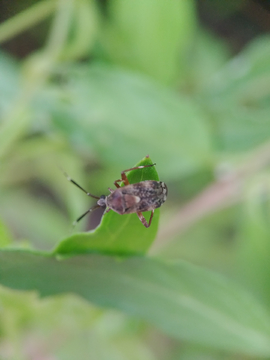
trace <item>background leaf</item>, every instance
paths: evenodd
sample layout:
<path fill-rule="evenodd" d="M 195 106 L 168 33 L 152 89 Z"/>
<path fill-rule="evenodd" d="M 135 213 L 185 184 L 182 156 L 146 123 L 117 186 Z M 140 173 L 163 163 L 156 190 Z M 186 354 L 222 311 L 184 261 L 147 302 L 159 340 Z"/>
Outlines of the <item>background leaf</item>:
<path fill-rule="evenodd" d="M 214 347 L 259 356 L 270 356 L 270 321 L 269 314 L 247 293 L 231 282 L 210 272 L 183 262 L 173 263 L 165 263 L 157 260 L 138 257 L 131 257 L 124 259 L 116 259 L 111 257 L 95 255 L 81 256 L 59 261 L 52 257 L 20 251 L 1 251 L 0 252 L 0 284 L 19 290 L 36 290 L 43 296 L 55 295 L 60 293 L 73 292 L 100 306 L 116 308 L 134 316 L 138 316 L 147 320 L 156 325 L 172 336 Z"/>
<path fill-rule="evenodd" d="M 115 64 L 130 68 L 144 73 L 165 84 L 176 83 L 179 73 L 183 72 L 184 55 L 189 47 L 194 35 L 195 27 L 195 9 L 193 1 L 180 1 L 168 2 L 165 0 L 159 0 L 159 2 L 152 0 L 147 1 L 139 0 L 135 3 L 131 0 L 116 0 L 108 3 L 108 10 L 110 17 L 106 24 L 102 43 L 105 47 L 108 56 Z"/>
<path fill-rule="evenodd" d="M 85 147 L 88 152 L 94 152 L 105 161 L 107 167 L 124 166 L 131 158 L 134 164 L 138 157 L 138 148 L 142 155 L 151 152 L 152 159 L 159 159 L 159 164 L 162 177 L 178 178 L 199 168 L 211 165 L 211 139 L 203 112 L 193 101 L 136 74 L 112 67 L 97 65 L 90 68 L 85 66 L 75 69 L 70 69 L 56 105 L 55 100 L 50 103 L 52 119 L 57 130 L 65 134 L 71 143 L 80 148 Z"/>
<path fill-rule="evenodd" d="M 251 149 L 268 140 L 270 136 L 270 122 L 269 118 L 270 104 L 270 35 L 255 39 L 238 55 L 233 58 L 222 68 L 210 78 L 203 90 L 202 98 L 205 105 L 215 123 L 216 143 L 219 149 L 232 152 L 243 151 Z"/>
<path fill-rule="evenodd" d="M 269 357 L 269 216 L 269 165 L 270 143 L 269 121 L 270 77 L 269 26 L 267 5 L 257 1 L 218 1 L 114 0 L 110 1 L 80 0 L 19 0 L 0 7 L 0 123 L 0 246 L 21 249 L 55 250 L 54 256 L 70 260 L 59 262 L 50 253 L 6 252 L 0 258 L 1 279 L 8 286 L 36 290 L 36 294 L 0 289 L 0 357 L 15 359 L 31 359 L 35 353 L 41 358 L 74 359 L 123 359 L 168 360 L 189 359 L 242 360 L 245 353 L 257 360 L 259 356 Z M 157 164 L 158 175 L 169 187 L 169 198 L 162 208 L 159 235 L 154 243 L 158 220 L 156 213 L 151 229 L 145 229 L 135 215 L 130 217 L 108 214 L 96 232 L 74 234 L 59 244 L 59 239 L 65 239 L 73 221 L 90 206 L 89 198 L 66 180 L 56 166 L 61 167 L 84 188 L 100 195 L 119 178 L 120 171 L 131 166 L 148 153 Z M 155 254 L 165 261 L 184 259 L 238 281 L 246 290 L 228 280 L 184 263 L 167 263 L 142 257 L 152 243 Z M 78 232 L 93 229 L 99 224 L 101 215 L 96 211 L 75 227 Z M 45 293 L 64 294 L 40 301 L 37 295 L 39 290 Z M 76 252 L 87 256 L 70 259 Z M 140 257 L 120 258 L 123 254 Z M 248 292 L 257 296 L 252 301 Z M 85 299 L 91 300 L 96 306 L 92 306 Z"/>

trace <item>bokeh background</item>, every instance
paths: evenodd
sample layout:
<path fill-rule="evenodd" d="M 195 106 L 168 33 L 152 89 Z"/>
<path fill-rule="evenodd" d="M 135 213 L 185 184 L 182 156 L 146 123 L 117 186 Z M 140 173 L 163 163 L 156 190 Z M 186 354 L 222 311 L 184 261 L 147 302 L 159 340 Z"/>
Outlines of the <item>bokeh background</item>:
<path fill-rule="evenodd" d="M 91 193 L 102 195 L 124 169 L 131 167 L 148 154 L 157 165 L 158 176 L 169 185 L 169 197 L 161 212 L 160 231 L 149 254 L 166 259 L 183 259 L 226 275 L 244 286 L 269 308 L 270 192 L 270 5 L 268 1 L 228 0 L 211 1 L 97 0 L 1 0 L 0 9 L 0 244 L 49 250 L 70 233 L 71 223 L 91 205 L 91 200 L 65 180 L 60 168 L 64 170 Z M 132 319 L 118 312 L 96 308 L 79 298 L 71 295 L 39 300 L 36 294 L 20 294 L 0 288 L 0 359 L 123 359 L 247 359 L 241 355 L 222 352 L 184 342 L 173 340 L 139 319 Z M 77 230 L 93 229 L 100 222 L 101 212 L 97 211 L 78 225 Z"/>

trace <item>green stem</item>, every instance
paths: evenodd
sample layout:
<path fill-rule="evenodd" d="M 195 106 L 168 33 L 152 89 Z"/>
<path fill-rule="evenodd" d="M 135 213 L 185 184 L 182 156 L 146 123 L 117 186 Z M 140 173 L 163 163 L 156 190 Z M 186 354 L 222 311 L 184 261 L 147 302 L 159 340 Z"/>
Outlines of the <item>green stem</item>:
<path fill-rule="evenodd" d="M 66 42 L 68 35 L 73 14 L 74 10 L 74 0 L 59 0 L 55 17 L 52 26 L 45 51 L 48 54 L 57 57 L 61 52 L 66 44 Z"/>
<path fill-rule="evenodd" d="M 26 30 L 30 28 L 43 20 L 53 13 L 57 4 L 55 0 L 44 0 L 23 11 L 11 18 L 6 21 L 0 25 L 0 43 L 8 40 Z"/>
<path fill-rule="evenodd" d="M 1 124 L 0 131 L 0 158 L 4 157 L 16 142 L 27 130 L 32 119 L 29 107 L 33 97 L 37 93 L 49 76 L 58 59 L 59 55 L 65 46 L 72 18 L 72 14 L 74 0 L 58 0 L 58 5 L 47 45 L 43 51 L 31 57 L 26 72 L 27 74 L 24 85 L 18 98 L 14 101 L 14 105 Z"/>

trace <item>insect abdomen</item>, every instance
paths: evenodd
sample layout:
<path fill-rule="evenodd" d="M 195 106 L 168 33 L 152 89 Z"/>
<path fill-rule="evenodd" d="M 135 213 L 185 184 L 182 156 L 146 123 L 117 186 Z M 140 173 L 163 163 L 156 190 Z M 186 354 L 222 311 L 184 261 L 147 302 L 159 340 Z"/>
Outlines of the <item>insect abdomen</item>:
<path fill-rule="evenodd" d="M 134 185 L 140 185 L 140 201 L 138 204 L 138 211 L 142 211 L 141 212 L 153 210 L 159 207 L 166 201 L 167 195 L 167 187 L 164 182 L 154 181 L 144 181 L 142 182 Z"/>
<path fill-rule="evenodd" d="M 120 214 L 127 214 L 131 213 L 140 212 L 150 211 L 155 209 L 159 207 L 165 202 L 168 192 L 165 183 L 157 181 L 148 180 L 142 182 L 125 186 L 115 190 L 112 194 L 108 196 L 107 200 L 107 204 L 111 209 Z"/>

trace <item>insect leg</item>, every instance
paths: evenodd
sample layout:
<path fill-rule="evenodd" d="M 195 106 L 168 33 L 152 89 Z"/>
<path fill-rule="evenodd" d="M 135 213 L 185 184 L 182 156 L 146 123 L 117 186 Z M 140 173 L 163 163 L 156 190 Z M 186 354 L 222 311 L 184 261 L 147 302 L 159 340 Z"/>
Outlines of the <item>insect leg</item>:
<path fill-rule="evenodd" d="M 156 163 L 148 165 L 134 167 L 123 171 L 121 173 L 122 178 L 123 180 L 123 176 L 122 173 L 123 174 L 132 170 L 141 169 L 145 168 L 146 167 L 151 167 L 156 165 Z"/>
<path fill-rule="evenodd" d="M 120 185 L 116 183 L 120 182 L 124 182 L 125 185 L 129 185 L 130 184 L 125 174 L 123 172 L 121 173 L 122 179 L 119 179 L 114 182 L 114 185 L 118 188 L 120 188 Z"/>
<path fill-rule="evenodd" d="M 125 185 L 129 185 L 130 184 L 127 177 L 124 170 L 123 172 L 122 170 L 121 175 L 122 180 L 120 181 L 123 181 Z"/>
<path fill-rule="evenodd" d="M 150 227 L 154 213 L 154 209 L 153 211 L 152 209 L 151 214 L 149 221 L 149 225 L 147 222 L 145 218 L 141 212 L 137 212 L 137 214 L 139 218 L 142 223 L 146 228 Z"/>
<path fill-rule="evenodd" d="M 127 177 L 125 173 L 130 171 L 132 170 L 141 169 L 146 167 L 150 167 L 155 165 L 157 164 L 151 164 L 149 165 L 139 166 L 128 169 L 121 172 L 121 179 L 116 180 L 114 183 L 114 185 L 118 188 L 120 188 L 120 185 L 116 183 L 123 181 L 122 182 L 126 185 L 129 185 L 130 184 Z"/>
<path fill-rule="evenodd" d="M 117 183 L 123 180 L 121 179 L 117 179 L 119 180 L 114 181 L 114 185 L 118 188 L 120 188 L 120 185 Z"/>

